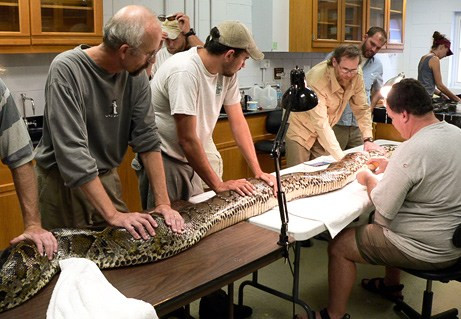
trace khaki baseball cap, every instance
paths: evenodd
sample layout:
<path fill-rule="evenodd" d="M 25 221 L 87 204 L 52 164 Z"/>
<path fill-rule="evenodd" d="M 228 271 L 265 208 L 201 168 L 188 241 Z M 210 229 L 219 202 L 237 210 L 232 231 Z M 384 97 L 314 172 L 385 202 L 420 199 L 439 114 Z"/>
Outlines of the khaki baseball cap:
<path fill-rule="evenodd" d="M 162 31 L 166 32 L 168 34 L 168 38 L 172 40 L 174 40 L 178 37 L 181 32 L 181 31 L 179 28 L 179 24 L 177 20 L 170 21 L 166 20 L 163 22 L 162 23 Z"/>
<path fill-rule="evenodd" d="M 253 60 L 261 60 L 264 58 L 264 54 L 260 51 L 255 42 L 250 31 L 248 30 L 246 26 L 239 21 L 225 21 L 216 26 L 220 34 L 219 38 L 217 39 L 220 44 L 233 48 L 245 49 Z"/>

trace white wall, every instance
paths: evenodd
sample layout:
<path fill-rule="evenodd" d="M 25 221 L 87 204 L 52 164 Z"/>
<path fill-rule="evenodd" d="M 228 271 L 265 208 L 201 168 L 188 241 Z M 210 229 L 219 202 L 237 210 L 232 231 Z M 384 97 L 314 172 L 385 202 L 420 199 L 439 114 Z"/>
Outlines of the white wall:
<path fill-rule="evenodd" d="M 407 77 L 417 78 L 417 68 L 420 57 L 429 52 L 432 44 L 432 36 L 434 31 L 438 31 L 452 40 L 453 24 L 454 16 L 455 12 L 461 12 L 461 0 L 445 0 L 441 1 L 425 0 L 407 0 L 405 39 L 405 48 L 403 54 L 403 70 Z M 448 57 L 441 60 L 441 71 L 444 84 L 448 86 L 449 71 L 453 57 Z"/>

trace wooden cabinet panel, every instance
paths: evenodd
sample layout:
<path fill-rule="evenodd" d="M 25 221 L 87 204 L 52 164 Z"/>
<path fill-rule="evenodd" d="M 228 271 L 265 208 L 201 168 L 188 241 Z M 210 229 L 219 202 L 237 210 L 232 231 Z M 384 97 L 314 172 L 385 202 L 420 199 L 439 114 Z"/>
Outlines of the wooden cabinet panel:
<path fill-rule="evenodd" d="M 17 236 L 22 233 L 24 228 L 22 218 L 19 202 L 15 190 L 13 182 L 4 182 L 4 180 L 0 179 L 0 246 L 0 250 L 4 249 L 9 245 L 9 241 L 13 238 Z"/>
<path fill-rule="evenodd" d="M 131 148 L 128 149 L 122 162 L 118 169 L 119 174 L 122 186 L 122 196 L 130 211 L 141 211 L 141 204 L 139 191 L 137 178 L 135 170 L 131 166 L 131 162 L 134 157 L 134 154 Z"/>
<path fill-rule="evenodd" d="M 375 123 L 375 134 L 374 132 L 375 139 L 383 139 L 397 141 L 404 141 L 399 132 L 394 128 L 392 124 L 380 123 Z"/>
<path fill-rule="evenodd" d="M 406 9 L 406 0 L 389 0 L 389 5 L 387 30 L 388 34 L 388 41 L 386 49 L 393 50 L 403 50 L 404 42 L 405 11 Z"/>
<path fill-rule="evenodd" d="M 44 0 L 0 0 L 0 9 L 3 11 L 8 8 L 19 8 L 9 10 L 14 13 L 17 12 L 19 16 L 13 15 L 10 19 L 15 24 L 15 19 L 19 19 L 20 32 L 12 30 L 1 32 L 5 29 L 0 22 L 0 53 L 28 53 L 51 52 L 59 52 L 72 48 L 78 44 L 85 43 L 90 45 L 99 44 L 102 38 L 102 1 L 94 0 L 62 0 L 58 1 Z"/>
<path fill-rule="evenodd" d="M 31 43 L 30 38 L 29 5 L 29 0 L 0 0 L 0 45 L 28 45 Z"/>
<path fill-rule="evenodd" d="M 247 164 L 234 139 L 227 119 L 220 119 L 217 124 L 213 133 L 213 139 L 223 159 L 223 179 L 225 180 L 252 177 L 254 176 Z M 267 133 L 265 127 L 265 123 L 268 113 L 262 113 L 260 114 L 245 116 L 254 142 L 265 139 L 273 139 L 274 135 Z M 268 172 L 273 172 L 274 170 L 273 160 L 267 154 L 257 154 L 260 165 L 263 171 Z"/>
<path fill-rule="evenodd" d="M 368 0 L 367 5 L 367 30 L 373 26 L 379 26 L 386 30 L 388 37 L 388 41 L 385 47 L 379 52 L 387 52 L 402 51 L 404 47 L 404 32 L 406 8 L 406 0 Z"/>
<path fill-rule="evenodd" d="M 316 47 L 332 47 L 337 45 L 341 41 L 340 34 L 342 12 L 341 11 L 341 2 L 337 0 L 328 1 L 330 0 L 313 0 L 313 7 L 313 46 Z"/>
<path fill-rule="evenodd" d="M 290 16 L 289 47 L 290 52 L 328 52 L 340 44 L 360 44 L 363 36 L 371 26 L 379 26 L 387 30 L 389 41 L 381 52 L 403 51 L 406 0 L 290 0 Z"/>

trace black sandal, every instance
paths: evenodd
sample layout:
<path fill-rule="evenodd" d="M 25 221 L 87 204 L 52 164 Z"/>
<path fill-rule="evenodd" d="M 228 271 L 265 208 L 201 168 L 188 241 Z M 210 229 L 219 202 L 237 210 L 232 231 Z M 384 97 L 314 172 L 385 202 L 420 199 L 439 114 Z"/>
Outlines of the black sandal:
<path fill-rule="evenodd" d="M 327 310 L 327 308 L 323 308 L 319 313 L 321 317 L 321 319 L 331 319 Z M 343 319 L 350 319 L 350 315 L 346 313 L 342 318 Z"/>
<path fill-rule="evenodd" d="M 362 279 L 361 284 L 364 289 L 373 293 L 378 294 L 387 299 L 393 302 L 402 301 L 404 298 L 401 292 L 405 286 L 403 284 L 395 285 L 384 285 L 384 278 L 373 278 L 371 279 Z"/>

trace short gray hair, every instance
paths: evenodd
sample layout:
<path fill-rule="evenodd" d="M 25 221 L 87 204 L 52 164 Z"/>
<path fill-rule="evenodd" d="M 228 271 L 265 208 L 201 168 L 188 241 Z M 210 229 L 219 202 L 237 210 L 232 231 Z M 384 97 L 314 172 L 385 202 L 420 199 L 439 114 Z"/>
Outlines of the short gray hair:
<path fill-rule="evenodd" d="M 104 25 L 103 40 L 104 45 L 112 49 L 117 49 L 124 44 L 127 44 L 131 47 L 136 49 L 140 47 L 143 41 L 143 37 L 145 33 L 146 25 L 149 19 L 155 19 L 155 14 L 146 8 L 145 9 L 152 15 L 140 14 L 136 15 L 132 14 L 127 14 L 125 8 L 122 8 Z"/>

